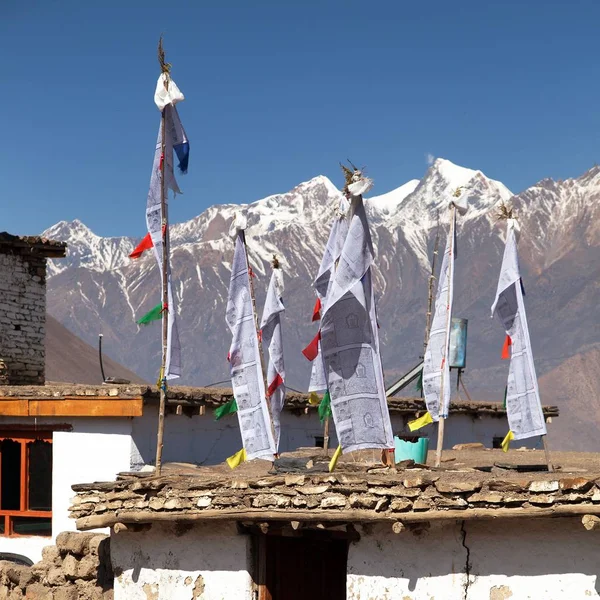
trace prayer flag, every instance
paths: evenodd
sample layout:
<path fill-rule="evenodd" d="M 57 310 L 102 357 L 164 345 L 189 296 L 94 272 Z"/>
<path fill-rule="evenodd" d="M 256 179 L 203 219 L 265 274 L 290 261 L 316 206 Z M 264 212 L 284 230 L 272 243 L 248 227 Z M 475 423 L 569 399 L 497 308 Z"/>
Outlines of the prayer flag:
<path fill-rule="evenodd" d="M 128 257 L 135 259 L 141 257 L 144 251 L 152 248 L 153 244 L 152 239 L 150 233 L 147 233 L 140 243 L 136 247 Z"/>
<path fill-rule="evenodd" d="M 337 259 L 335 247 L 330 250 L 330 263 L 327 287 L 317 278 L 316 289 L 326 289 L 325 302 L 321 314 L 320 344 L 331 402 L 331 409 L 340 445 L 344 452 L 370 448 L 387 449 L 395 447 L 385 392 L 379 346 L 371 268 L 375 258 L 365 209 L 362 197 L 355 187 L 348 186 L 350 206 L 344 219 L 338 223 L 338 227 L 347 228 L 347 233 L 340 239 L 332 241 L 342 247 Z M 367 179 L 359 175 L 356 183 L 361 190 L 369 187 Z"/>
<path fill-rule="evenodd" d="M 248 461 L 260 457 L 271 458 L 276 453 L 276 449 L 266 397 L 252 297 L 243 229 L 237 228 L 235 235 L 235 247 L 232 265 L 226 312 L 226 321 L 232 334 L 232 340 L 229 354 L 232 385 L 238 408 L 237 413 L 243 445 Z"/>
<path fill-rule="evenodd" d="M 161 320 L 163 311 L 161 302 L 152 309 L 136 322 L 141 325 L 146 325 L 154 321 Z"/>
<path fill-rule="evenodd" d="M 448 414 L 451 393 L 450 374 L 448 356 L 453 297 L 454 264 L 456 253 L 456 213 L 454 210 L 444 253 L 437 290 L 433 317 L 427 347 L 425 352 L 422 379 L 424 396 L 428 411 L 433 421 L 438 421 L 440 416 L 446 418 Z"/>
<path fill-rule="evenodd" d="M 228 402 L 224 404 L 217 408 L 214 412 L 215 420 L 218 420 L 227 415 L 236 413 L 238 409 L 237 404 L 235 397 L 232 397 Z"/>
<path fill-rule="evenodd" d="M 247 459 L 247 455 L 244 448 L 233 455 L 227 458 L 226 461 L 230 468 L 233 469 L 240 465 L 243 461 L 244 463 Z"/>
<path fill-rule="evenodd" d="M 285 400 L 285 373 L 281 319 L 285 309 L 282 298 L 284 287 L 282 272 L 280 268 L 274 266 L 266 297 L 261 323 L 263 349 L 265 353 L 267 378 L 267 397 L 270 404 L 270 409 L 275 439 L 275 447 L 277 453 L 280 437 L 280 416 Z"/>
<path fill-rule="evenodd" d="M 310 361 L 314 361 L 319 353 L 319 343 L 321 334 L 319 330 L 307 347 L 302 350 L 302 354 Z"/>
<path fill-rule="evenodd" d="M 427 411 L 424 415 L 408 423 L 408 426 L 411 432 L 419 429 L 429 424 L 434 423 L 431 414 Z"/>
<path fill-rule="evenodd" d="M 511 441 L 515 439 L 515 436 L 511 429 L 509 431 L 503 440 L 501 444 L 501 447 L 504 453 L 508 452 L 510 444 Z"/>
<path fill-rule="evenodd" d="M 329 463 L 328 469 L 331 473 L 335 468 L 339 459 L 342 454 L 342 446 L 340 445 L 339 444 L 333 455 Z"/>
<path fill-rule="evenodd" d="M 496 296 L 492 309 L 492 316 L 495 315 L 503 325 L 506 335 L 510 338 L 511 352 L 506 395 L 506 408 L 512 439 L 518 440 L 546 434 L 546 426 L 542 409 L 532 351 L 522 290 L 517 247 L 518 223 L 513 219 L 508 219 L 506 242 Z"/>
<path fill-rule="evenodd" d="M 329 391 L 326 391 L 324 396 L 320 403 L 318 408 L 318 412 L 321 423 L 324 423 L 326 419 L 330 418 L 332 416 L 331 407 L 331 403 Z"/>

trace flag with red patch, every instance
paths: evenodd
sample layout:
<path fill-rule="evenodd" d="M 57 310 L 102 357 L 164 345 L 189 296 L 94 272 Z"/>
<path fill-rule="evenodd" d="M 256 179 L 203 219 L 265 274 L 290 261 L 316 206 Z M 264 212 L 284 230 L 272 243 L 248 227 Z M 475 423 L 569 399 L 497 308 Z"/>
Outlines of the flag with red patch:
<path fill-rule="evenodd" d="M 283 345 L 281 318 L 285 310 L 282 297 L 284 288 L 282 270 L 278 267 L 274 267 L 268 289 L 261 322 L 262 340 L 266 363 L 267 381 L 267 396 L 270 406 L 274 432 L 276 449 L 278 449 L 280 437 L 280 416 L 285 400 L 285 371 Z"/>
<path fill-rule="evenodd" d="M 503 325 L 506 335 L 505 342 L 506 358 L 510 357 L 510 361 L 505 400 L 509 426 L 515 440 L 546 434 L 546 426 L 542 409 L 533 357 L 521 282 L 517 246 L 517 238 L 519 231 L 518 221 L 508 218 L 506 242 L 496 296 L 492 309 L 492 316 L 496 316 Z M 511 351 L 509 357 L 509 344 Z"/>

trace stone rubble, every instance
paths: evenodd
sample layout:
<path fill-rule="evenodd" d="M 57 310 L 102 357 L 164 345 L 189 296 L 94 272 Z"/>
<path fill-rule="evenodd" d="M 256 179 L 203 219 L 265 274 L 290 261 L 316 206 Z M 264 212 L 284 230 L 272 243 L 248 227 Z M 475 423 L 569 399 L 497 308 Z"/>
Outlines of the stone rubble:
<path fill-rule="evenodd" d="M 56 546 L 46 546 L 42 552 L 42 560 L 30 567 L 7 561 L 0 561 L 0 600 L 113 600 L 113 574 L 110 559 L 110 538 L 104 534 L 72 532 L 64 532 L 57 535 Z"/>

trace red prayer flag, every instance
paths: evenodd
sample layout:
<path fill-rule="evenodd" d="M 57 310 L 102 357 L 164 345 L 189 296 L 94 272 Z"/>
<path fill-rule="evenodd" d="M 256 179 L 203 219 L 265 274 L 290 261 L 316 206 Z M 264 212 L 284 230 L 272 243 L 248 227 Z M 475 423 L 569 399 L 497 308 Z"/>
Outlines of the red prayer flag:
<path fill-rule="evenodd" d="M 502 350 L 501 359 L 505 360 L 510 358 L 510 353 L 509 348 L 512 344 L 512 341 L 509 335 L 506 335 Z"/>
<path fill-rule="evenodd" d="M 321 336 L 320 331 L 317 334 L 304 350 L 302 350 L 303 355 L 310 361 L 312 361 L 317 357 L 318 353 L 318 343 Z"/>
<path fill-rule="evenodd" d="M 146 235 L 138 245 L 128 257 L 135 259 L 141 257 L 144 251 L 149 249 L 153 247 L 152 239 L 150 233 L 147 233 Z"/>
<path fill-rule="evenodd" d="M 321 303 L 320 298 L 317 297 L 313 310 L 312 320 L 313 322 L 319 320 L 321 317 L 320 313 L 321 309 Z"/>
<path fill-rule="evenodd" d="M 278 372 L 273 380 L 269 385 L 267 391 L 267 397 L 270 397 L 281 384 L 283 384 L 283 380 L 280 374 Z"/>

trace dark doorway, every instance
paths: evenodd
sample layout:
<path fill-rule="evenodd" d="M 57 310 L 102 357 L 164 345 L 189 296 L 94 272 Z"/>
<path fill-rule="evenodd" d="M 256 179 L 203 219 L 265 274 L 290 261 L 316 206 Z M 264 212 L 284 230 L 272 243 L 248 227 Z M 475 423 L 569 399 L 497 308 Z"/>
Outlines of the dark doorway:
<path fill-rule="evenodd" d="M 290 537 L 275 535 L 258 536 L 259 558 L 259 600 L 346 600 L 346 576 L 348 545 L 347 539 L 329 539 L 322 537 Z"/>

